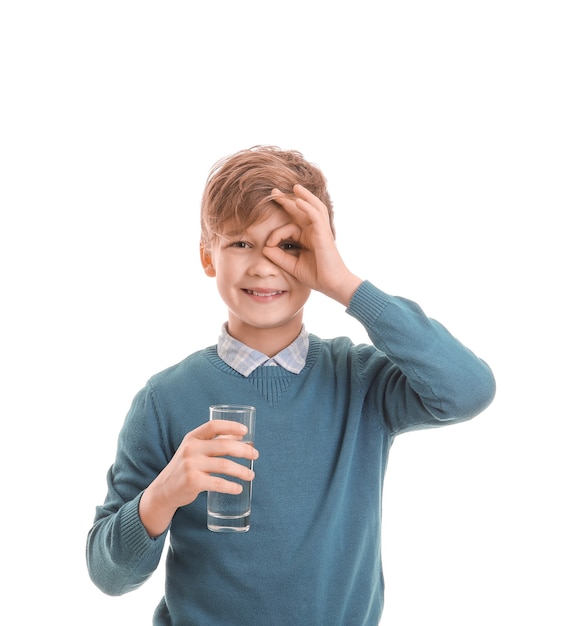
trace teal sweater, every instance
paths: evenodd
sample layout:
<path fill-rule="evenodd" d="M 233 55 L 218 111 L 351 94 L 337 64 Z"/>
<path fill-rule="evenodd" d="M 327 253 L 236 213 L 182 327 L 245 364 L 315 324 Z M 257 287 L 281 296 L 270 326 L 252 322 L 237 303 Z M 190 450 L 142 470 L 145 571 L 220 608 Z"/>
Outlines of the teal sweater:
<path fill-rule="evenodd" d="M 415 303 L 387 295 L 366 281 L 356 291 L 347 311 L 365 326 L 373 345 L 354 345 L 346 338 L 323 340 L 311 334 L 306 366 L 298 375 L 277 367 L 260 367 L 245 379 L 218 358 L 215 345 L 198 352 L 152 378 L 135 398 L 120 434 L 116 459 L 108 474 L 108 493 L 87 539 L 87 558 L 90 575 L 102 592 L 121 595 L 141 585 L 158 566 L 165 540 L 171 538 L 166 565 L 166 592 L 154 615 L 154 625 L 377 626 L 383 607 L 384 588 L 381 563 L 381 496 L 389 449 L 395 435 L 413 429 L 437 426 L 470 418 L 489 405 L 496 389 L 491 370 L 438 323 L 426 317 Z M 250 532 L 220 535 L 206 530 L 206 493 L 176 512 L 169 531 L 154 540 L 148 536 L 138 517 L 138 502 L 143 491 L 169 461 L 186 433 L 208 420 L 208 406 L 217 403 L 249 404 L 257 407 L 256 445 L 261 455 L 256 462 Z"/>

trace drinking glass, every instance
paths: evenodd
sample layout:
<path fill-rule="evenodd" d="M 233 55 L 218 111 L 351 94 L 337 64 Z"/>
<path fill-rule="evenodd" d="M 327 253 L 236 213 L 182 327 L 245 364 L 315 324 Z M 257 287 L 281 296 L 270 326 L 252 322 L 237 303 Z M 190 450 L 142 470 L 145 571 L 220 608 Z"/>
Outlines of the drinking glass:
<path fill-rule="evenodd" d="M 228 494 L 209 491 L 207 497 L 207 525 L 209 530 L 216 532 L 247 532 L 250 527 L 250 522 L 252 491 L 252 481 L 244 481 L 227 475 L 222 477 L 227 480 L 236 482 L 242 485 L 243 489 L 240 494 Z M 255 424 L 256 410 L 254 406 L 220 404 L 209 406 L 210 420 L 228 420 L 242 423 L 248 428 L 248 432 L 240 440 L 253 445 Z M 231 458 L 236 462 L 252 469 L 253 465 L 253 459 Z"/>

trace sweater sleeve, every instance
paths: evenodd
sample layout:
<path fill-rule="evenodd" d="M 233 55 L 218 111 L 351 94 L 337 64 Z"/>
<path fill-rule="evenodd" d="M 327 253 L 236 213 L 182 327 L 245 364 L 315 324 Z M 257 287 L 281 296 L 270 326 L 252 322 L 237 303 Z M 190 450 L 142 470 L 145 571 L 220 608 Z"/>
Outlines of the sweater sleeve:
<path fill-rule="evenodd" d="M 94 523 L 88 535 L 86 553 L 89 574 L 96 586 L 109 595 L 122 595 L 142 585 L 156 569 L 160 560 L 168 529 L 162 536 L 150 538 L 140 519 L 138 508 L 142 492 L 166 465 L 168 461 L 162 424 L 157 415 L 152 387 L 148 385 L 134 399 L 119 436 L 116 458 L 107 475 L 108 492 L 104 504 L 97 507 Z"/>
<path fill-rule="evenodd" d="M 366 280 L 358 287 L 346 311 L 363 324 L 376 350 L 368 351 L 361 357 L 364 361 L 362 371 L 368 386 L 367 401 L 370 407 L 385 417 L 392 434 L 469 419 L 481 412 L 491 403 L 495 394 L 495 381 L 490 367 L 450 334 L 441 324 L 427 317 L 416 303 L 384 293 Z"/>

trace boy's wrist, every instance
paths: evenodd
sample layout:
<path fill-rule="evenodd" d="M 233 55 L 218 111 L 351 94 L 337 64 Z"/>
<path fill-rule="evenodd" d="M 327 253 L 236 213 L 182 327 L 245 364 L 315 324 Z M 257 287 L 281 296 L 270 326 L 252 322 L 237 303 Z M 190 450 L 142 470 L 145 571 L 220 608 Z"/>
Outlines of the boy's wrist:
<path fill-rule="evenodd" d="M 351 273 L 341 279 L 332 293 L 326 293 L 331 297 L 346 307 L 348 307 L 351 300 L 354 294 L 363 281 L 364 280 L 359 277 Z"/>
<path fill-rule="evenodd" d="M 139 505 L 139 515 L 142 523 L 149 535 L 154 538 L 160 536 L 168 527 L 176 510 L 172 507 L 166 505 L 162 498 L 161 499 L 155 491 L 154 481 L 142 494 Z"/>

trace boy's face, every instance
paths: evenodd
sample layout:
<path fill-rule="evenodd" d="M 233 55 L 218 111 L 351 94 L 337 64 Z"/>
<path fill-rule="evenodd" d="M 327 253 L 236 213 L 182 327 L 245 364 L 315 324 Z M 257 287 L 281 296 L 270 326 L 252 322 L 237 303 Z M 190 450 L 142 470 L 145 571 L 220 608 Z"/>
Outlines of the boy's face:
<path fill-rule="evenodd" d="M 271 209 L 262 220 L 249 226 L 240 234 L 234 232 L 234 225 L 225 223 L 222 235 L 215 238 L 211 250 L 201 249 L 201 258 L 206 274 L 216 278 L 218 291 L 229 310 L 228 331 L 235 338 L 268 354 L 262 347 L 262 340 L 264 336 L 273 337 L 280 350 L 291 342 L 301 330 L 304 306 L 310 295 L 310 289 L 274 264 L 263 253 L 266 243 L 273 231 L 291 222 L 289 215 L 276 205 L 271 205 Z M 279 245 L 290 254 L 299 254 L 298 247 L 293 251 L 290 242 L 283 242 Z"/>

